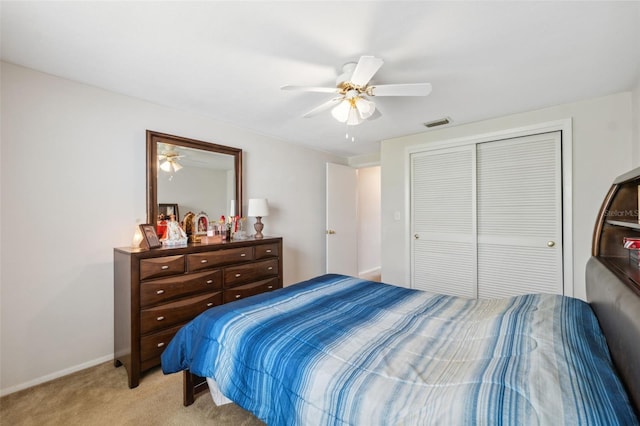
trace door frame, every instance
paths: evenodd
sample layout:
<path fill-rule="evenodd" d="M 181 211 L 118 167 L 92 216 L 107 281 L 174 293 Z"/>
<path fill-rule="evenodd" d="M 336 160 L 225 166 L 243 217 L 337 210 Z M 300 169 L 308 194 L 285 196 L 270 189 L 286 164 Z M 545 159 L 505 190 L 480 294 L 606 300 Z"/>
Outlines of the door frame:
<path fill-rule="evenodd" d="M 572 176 L 572 155 L 573 151 L 572 118 L 540 123 L 470 136 L 448 139 L 415 145 L 405 148 L 404 159 L 405 217 L 404 244 L 408 254 L 406 267 L 405 282 L 410 284 L 412 266 L 411 243 L 411 196 L 410 192 L 411 182 L 411 154 L 431 150 L 467 145 L 475 145 L 480 143 L 557 131 L 561 131 L 562 177 L 562 219 L 563 223 L 562 238 L 563 250 L 562 254 L 563 260 L 563 286 L 564 296 L 574 296 L 573 249 L 573 226 L 572 219 L 573 215 Z"/>

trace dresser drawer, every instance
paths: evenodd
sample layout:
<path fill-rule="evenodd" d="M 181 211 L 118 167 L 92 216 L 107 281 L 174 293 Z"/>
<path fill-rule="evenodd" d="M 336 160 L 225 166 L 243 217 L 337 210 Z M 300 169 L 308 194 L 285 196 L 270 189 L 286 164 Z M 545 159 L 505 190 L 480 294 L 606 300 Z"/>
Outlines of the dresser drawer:
<path fill-rule="evenodd" d="M 158 331 L 192 319 L 199 314 L 214 306 L 222 304 L 222 292 L 216 292 L 216 293 L 200 295 L 158 306 L 141 310 L 140 319 L 140 328 L 142 334 Z"/>
<path fill-rule="evenodd" d="M 189 271 L 196 271 L 210 268 L 222 265 L 254 260 L 253 247 L 243 247 L 241 248 L 227 249 L 208 252 L 191 254 L 187 255 L 187 267 Z"/>
<path fill-rule="evenodd" d="M 257 245 L 255 248 L 255 258 L 260 259 L 274 257 L 278 257 L 279 255 L 278 244 L 264 244 L 262 245 Z"/>
<path fill-rule="evenodd" d="M 218 269 L 216 270 L 203 272 L 192 274 L 183 274 L 178 276 L 143 282 L 140 286 L 140 304 L 144 307 L 165 302 L 169 300 L 205 291 L 222 290 L 222 271 Z"/>
<path fill-rule="evenodd" d="M 141 361 L 143 361 L 154 358 L 159 357 L 175 334 L 184 324 L 179 325 L 157 333 L 146 336 L 141 338 L 141 349 L 140 353 Z"/>
<path fill-rule="evenodd" d="M 278 275 L 278 258 L 251 263 L 250 264 L 228 267 L 224 269 L 224 283 L 226 289 L 241 284 L 276 275 Z"/>
<path fill-rule="evenodd" d="M 271 291 L 280 288 L 279 280 L 277 277 L 249 284 L 241 285 L 225 291 L 224 294 L 224 303 L 227 303 L 258 294 Z"/>
<path fill-rule="evenodd" d="M 179 255 L 175 256 L 168 256 L 156 258 L 140 260 L 140 279 L 142 280 L 164 276 L 184 273 L 185 267 L 184 255 Z"/>

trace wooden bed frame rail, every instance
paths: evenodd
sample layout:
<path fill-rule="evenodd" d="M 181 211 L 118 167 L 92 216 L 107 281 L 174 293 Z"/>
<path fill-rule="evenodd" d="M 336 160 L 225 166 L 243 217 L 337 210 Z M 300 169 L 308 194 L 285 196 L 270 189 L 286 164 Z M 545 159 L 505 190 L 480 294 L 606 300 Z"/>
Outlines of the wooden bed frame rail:
<path fill-rule="evenodd" d="M 188 406 L 193 404 L 197 396 L 202 393 L 208 391 L 208 385 L 206 379 L 191 373 L 187 370 L 183 370 L 183 405 Z"/>

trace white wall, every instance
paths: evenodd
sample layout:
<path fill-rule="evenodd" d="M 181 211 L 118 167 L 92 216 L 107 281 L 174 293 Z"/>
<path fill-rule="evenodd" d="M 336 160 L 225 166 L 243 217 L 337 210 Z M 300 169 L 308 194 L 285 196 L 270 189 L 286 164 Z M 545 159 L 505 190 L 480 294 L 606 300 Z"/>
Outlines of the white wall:
<path fill-rule="evenodd" d="M 380 202 L 381 198 L 380 175 L 380 166 L 368 167 L 358 169 L 358 257 L 358 267 L 359 275 L 365 275 L 378 272 L 381 264 L 381 250 L 380 245 L 381 237 Z"/>
<path fill-rule="evenodd" d="M 406 271 L 409 265 L 409 237 L 407 223 L 408 196 L 405 167 L 406 147 L 484 134 L 570 118 L 573 118 L 573 150 L 572 154 L 573 168 L 573 269 L 574 277 L 573 288 L 575 297 L 586 299 L 584 272 L 585 265 L 590 255 L 592 234 L 596 216 L 605 195 L 615 177 L 633 168 L 632 113 L 632 92 L 618 94 L 475 123 L 436 130 L 382 142 L 381 155 L 382 177 L 382 221 L 385 225 L 382 230 L 382 281 L 408 286 Z M 400 220 L 394 220 L 394 211 L 400 211 Z"/>
<path fill-rule="evenodd" d="M 135 224 L 146 220 L 145 133 L 147 129 L 244 149 L 244 199 L 248 198 L 267 197 L 270 203 L 270 215 L 264 218 L 265 234 L 284 236 L 284 285 L 324 273 L 325 162 L 346 163 L 345 159 L 282 142 L 195 114 L 179 111 L 1 62 L 1 195 L 0 266 L 1 330 L 0 391 L 4 394 L 113 358 L 113 247 L 130 245 Z"/>
<path fill-rule="evenodd" d="M 640 167 L 640 74 L 632 91 L 632 106 L 633 128 L 633 142 L 632 155 L 634 167 Z"/>

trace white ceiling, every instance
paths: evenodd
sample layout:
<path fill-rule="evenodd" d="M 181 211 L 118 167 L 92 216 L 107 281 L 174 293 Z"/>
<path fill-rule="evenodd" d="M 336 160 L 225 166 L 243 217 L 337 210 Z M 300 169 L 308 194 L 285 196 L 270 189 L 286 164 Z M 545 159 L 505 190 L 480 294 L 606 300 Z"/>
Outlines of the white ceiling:
<path fill-rule="evenodd" d="M 1 1 L 1 58 L 6 61 L 178 109 L 197 112 L 262 134 L 346 156 L 378 152 L 380 140 L 427 131 L 423 123 L 449 116 L 455 125 L 630 90 L 640 75 L 640 2 L 519 2 L 419 2 L 376 1 L 310 2 L 239 1 L 163 2 L 102 2 Z M 301 115 L 330 98 L 330 94 L 280 91 L 282 84 L 333 86 L 343 63 L 356 60 L 362 55 L 375 55 L 386 62 L 372 80 L 373 84 L 431 82 L 434 91 L 427 97 L 373 98 L 382 116 L 352 128 L 357 138 L 355 142 L 345 140 L 345 125 L 334 120 L 329 111 L 308 119 Z"/>

